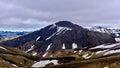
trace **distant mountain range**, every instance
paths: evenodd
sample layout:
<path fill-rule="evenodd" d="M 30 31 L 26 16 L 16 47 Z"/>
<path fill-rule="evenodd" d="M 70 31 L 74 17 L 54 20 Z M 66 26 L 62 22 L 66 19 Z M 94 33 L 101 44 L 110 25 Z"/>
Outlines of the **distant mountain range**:
<path fill-rule="evenodd" d="M 35 31 L 31 33 L 17 38 L 12 40 L 7 40 L 9 41 L 2 42 L 2 44 L 13 47 L 17 47 L 21 49 L 34 54 L 38 54 L 43 57 L 47 55 L 55 52 L 62 49 L 70 49 L 86 47 L 90 47 L 102 44 L 109 43 L 115 43 L 115 41 L 113 37 L 111 35 L 107 34 L 94 31 L 89 30 L 82 27 L 78 25 L 72 23 L 68 21 L 60 21 L 54 24 L 49 25 L 39 30 Z"/>
<path fill-rule="evenodd" d="M 29 32 L 19 32 L 7 31 L 0 31 L 0 42 L 1 42 L 14 39 L 15 38 L 19 37 L 28 33 Z"/>
<path fill-rule="evenodd" d="M 120 27 L 114 27 L 110 26 L 112 27 L 109 27 L 105 26 L 107 27 L 103 26 L 95 26 L 88 29 L 91 29 L 89 30 L 97 31 L 102 33 L 106 33 L 110 34 L 114 37 L 120 37 Z"/>
<path fill-rule="evenodd" d="M 23 35 L 27 32 L 19 32 L 7 31 L 0 31 L 0 37 L 5 36 L 12 36 L 19 35 Z"/>

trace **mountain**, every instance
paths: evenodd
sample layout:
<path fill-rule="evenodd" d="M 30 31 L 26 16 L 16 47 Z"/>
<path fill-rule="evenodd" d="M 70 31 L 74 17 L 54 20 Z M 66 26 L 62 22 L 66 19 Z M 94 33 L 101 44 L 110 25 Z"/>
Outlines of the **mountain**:
<path fill-rule="evenodd" d="M 6 41 L 7 40 L 11 40 L 20 36 L 27 34 L 29 32 L 19 32 L 7 31 L 0 31 L 0 42 Z"/>
<path fill-rule="evenodd" d="M 72 23 L 68 21 L 60 21 L 56 23 L 48 26 L 41 29 L 28 34 L 17 38 L 12 40 L 7 40 L 9 41 L 2 42 L 2 44 L 13 47 L 17 47 L 21 49 L 34 54 L 38 54 L 44 57 L 49 54 L 52 53 L 56 52 L 57 51 L 63 49 L 71 49 L 85 47 L 90 47 L 102 44 L 109 43 L 113 43 L 115 42 L 114 38 L 110 35 L 105 33 L 100 33 L 95 31 L 91 31 L 80 26 Z"/>
<path fill-rule="evenodd" d="M 17 35 L 13 36 L 4 36 L 0 37 L 0 42 L 1 42 L 14 39 L 20 37 L 20 35 Z"/>
<path fill-rule="evenodd" d="M 27 33 L 25 32 L 19 32 L 7 31 L 0 31 L 0 35 L 1 37 L 4 36 L 12 36 L 19 35 L 23 35 Z"/>
<path fill-rule="evenodd" d="M 90 30 L 97 31 L 102 33 L 106 33 L 110 34 L 114 37 L 120 37 L 120 27 L 114 27 L 110 26 L 112 27 L 108 26 L 110 27 L 105 26 L 101 27 L 103 26 L 96 26 L 89 28 Z"/>

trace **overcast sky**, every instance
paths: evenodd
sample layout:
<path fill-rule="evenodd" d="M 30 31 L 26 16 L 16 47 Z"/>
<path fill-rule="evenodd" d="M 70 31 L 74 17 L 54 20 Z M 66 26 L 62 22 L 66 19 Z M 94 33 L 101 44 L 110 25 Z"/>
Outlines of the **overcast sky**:
<path fill-rule="evenodd" d="M 96 25 L 109 26 L 119 26 L 120 24 L 120 0 L 0 0 L 0 30 L 34 30 L 39 29 L 50 24 L 54 23 L 58 21 L 65 20 L 67 20 L 80 25 L 85 26 L 92 26 Z"/>

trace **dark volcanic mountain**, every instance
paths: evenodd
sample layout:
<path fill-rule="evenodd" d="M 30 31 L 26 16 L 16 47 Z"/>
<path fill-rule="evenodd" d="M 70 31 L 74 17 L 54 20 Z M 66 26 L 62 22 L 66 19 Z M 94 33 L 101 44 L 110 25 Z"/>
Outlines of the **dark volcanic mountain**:
<path fill-rule="evenodd" d="M 106 34 L 93 31 L 90 31 L 81 27 L 81 26 L 74 24 L 68 21 L 61 21 L 59 22 L 58 22 L 54 24 L 53 24 L 41 29 L 41 30 L 36 31 L 26 35 L 20 37 L 15 39 L 3 42 L 2 44 L 9 46 L 16 47 L 18 47 L 26 51 L 26 52 L 30 52 L 37 51 L 37 53 L 42 54 L 43 54 L 48 51 L 52 53 L 53 52 L 57 50 L 64 49 L 71 49 L 75 48 L 88 47 L 95 46 L 100 44 L 109 43 L 113 43 L 115 42 L 114 37 L 113 39 L 110 35 Z"/>

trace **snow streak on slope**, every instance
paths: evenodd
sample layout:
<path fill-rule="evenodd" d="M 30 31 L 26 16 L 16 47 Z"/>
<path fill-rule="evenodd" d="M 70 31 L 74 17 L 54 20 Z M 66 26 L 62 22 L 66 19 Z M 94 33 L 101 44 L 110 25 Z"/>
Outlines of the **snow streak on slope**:
<path fill-rule="evenodd" d="M 116 50 L 111 50 L 103 54 L 106 55 L 117 53 L 120 53 L 120 49 Z"/>
<path fill-rule="evenodd" d="M 52 46 L 52 42 L 51 44 L 49 44 L 47 48 L 45 53 L 44 53 L 42 57 L 48 56 L 47 55 L 48 53 L 51 46 Z"/>
<path fill-rule="evenodd" d="M 85 53 L 82 57 L 86 59 L 87 59 L 91 58 L 93 54 L 92 52 L 92 55 L 86 54 Z"/>
<path fill-rule="evenodd" d="M 36 39 L 37 42 L 39 40 L 41 36 L 38 36 Z"/>
<path fill-rule="evenodd" d="M 101 48 L 105 49 L 103 48 L 110 48 L 120 45 L 120 43 L 115 43 L 117 44 L 106 45 L 108 44 L 99 45 L 95 47 L 94 47 L 90 49 L 95 49 L 99 48 L 103 49 Z"/>
<path fill-rule="evenodd" d="M 103 56 L 106 55 L 108 55 L 116 53 L 120 53 L 120 43 L 117 43 L 113 44 L 107 44 L 99 45 L 95 47 L 89 49 L 95 49 L 100 50 L 95 53 L 97 54 L 103 54 Z M 102 49 L 102 50 L 101 51 L 101 49 Z"/>
<path fill-rule="evenodd" d="M 69 30 L 73 30 L 71 28 L 58 26 L 57 29 L 57 31 L 47 38 L 45 39 L 48 40 L 52 38 L 52 37 L 56 35 L 63 34 L 67 31 Z M 50 29 L 53 28 L 56 26 L 54 25 L 54 27 L 53 26 L 51 27 L 50 28 Z"/>
<path fill-rule="evenodd" d="M 47 38 L 45 39 L 48 40 L 53 37 L 56 33 L 53 34 Z"/>
<path fill-rule="evenodd" d="M 48 53 L 47 51 L 42 57 L 45 57 Z"/>
<path fill-rule="evenodd" d="M 50 46 L 49 44 L 46 50 L 47 52 L 49 50 L 52 44 L 51 42 Z"/>
<path fill-rule="evenodd" d="M 7 49 L 1 46 L 0 45 L 0 49 L 2 49 L 7 50 Z"/>
<path fill-rule="evenodd" d="M 32 45 L 31 48 L 26 51 L 27 52 L 31 51 L 32 50 L 33 50 L 35 45 Z"/>

